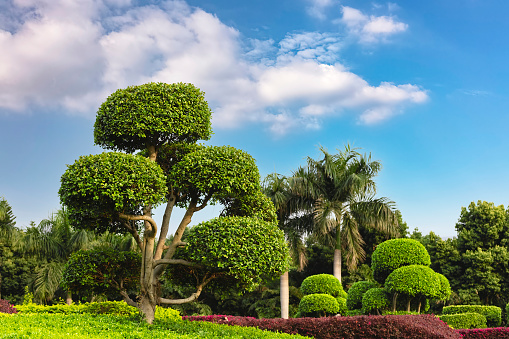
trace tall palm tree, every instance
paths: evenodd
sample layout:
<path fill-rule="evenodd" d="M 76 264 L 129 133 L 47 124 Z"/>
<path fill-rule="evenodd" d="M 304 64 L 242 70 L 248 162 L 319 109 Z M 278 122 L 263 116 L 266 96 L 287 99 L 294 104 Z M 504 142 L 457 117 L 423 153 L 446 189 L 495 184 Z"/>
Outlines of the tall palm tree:
<path fill-rule="evenodd" d="M 294 263 L 300 270 L 303 269 L 307 261 L 305 255 L 305 247 L 302 241 L 304 235 L 311 230 L 306 226 L 313 225 L 305 217 L 310 215 L 302 212 L 311 207 L 307 199 L 292 194 L 292 190 L 286 177 L 276 173 L 274 173 L 267 176 L 263 183 L 263 190 L 265 195 L 269 197 L 275 206 L 278 219 L 278 227 L 284 231 Z M 289 317 L 289 277 L 287 271 L 280 276 L 280 290 L 281 318 L 286 319 Z"/>
<path fill-rule="evenodd" d="M 322 243 L 334 248 L 334 257 L 333 274 L 341 282 L 342 249 L 346 251 L 346 260 L 348 269 L 355 269 L 359 261 L 365 258 L 364 243 L 359 231 L 359 224 L 369 228 L 373 228 L 391 235 L 396 235 L 399 231 L 397 219 L 394 210 L 394 203 L 386 198 L 375 198 L 376 188 L 374 178 L 382 167 L 378 161 L 371 161 L 371 155 L 362 155 L 348 145 L 337 154 L 331 154 L 321 147 L 323 159 L 317 160 L 308 157 L 306 167 L 299 168 L 289 180 L 293 194 L 311 199 L 313 203 L 313 220 L 314 228 L 312 234 Z"/>

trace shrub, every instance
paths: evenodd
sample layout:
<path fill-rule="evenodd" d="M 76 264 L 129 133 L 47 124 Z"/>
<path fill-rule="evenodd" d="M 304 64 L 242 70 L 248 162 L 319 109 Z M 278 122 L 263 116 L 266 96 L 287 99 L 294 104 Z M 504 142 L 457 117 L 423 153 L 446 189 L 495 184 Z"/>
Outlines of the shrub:
<path fill-rule="evenodd" d="M 138 308 L 131 306 L 126 303 L 122 301 L 107 301 L 105 302 L 96 302 L 83 304 L 82 311 L 83 313 L 98 314 L 107 314 L 125 316 L 133 316 L 139 313 Z"/>
<path fill-rule="evenodd" d="M 18 313 L 18 310 L 6 300 L 0 299 L 0 313 L 9 314 L 14 314 Z"/>
<path fill-rule="evenodd" d="M 501 308 L 496 306 L 471 305 L 455 305 L 453 306 L 447 306 L 443 308 L 443 314 L 471 313 L 472 312 L 481 314 L 485 316 L 487 320 L 487 327 L 499 327 L 501 324 Z"/>
<path fill-rule="evenodd" d="M 346 305 L 346 298 L 340 296 L 336 298 L 336 302 L 337 301 L 339 306 L 338 313 L 342 315 L 342 316 L 346 316 L 348 312 L 348 309 Z"/>
<path fill-rule="evenodd" d="M 179 311 L 176 310 L 171 308 L 160 307 L 158 306 L 155 311 L 155 319 L 158 320 L 163 320 L 178 321 L 183 319 L 180 315 Z"/>
<path fill-rule="evenodd" d="M 376 313 L 380 315 L 382 311 L 388 310 L 391 304 L 390 296 L 385 289 L 381 288 L 372 288 L 365 292 L 362 298 L 362 309 L 364 314 L 372 314 Z"/>
<path fill-rule="evenodd" d="M 328 315 L 337 314 L 339 310 L 339 305 L 336 299 L 330 295 L 326 294 L 311 294 L 303 297 L 299 304 L 299 313 L 303 316 L 324 316 Z"/>
<path fill-rule="evenodd" d="M 390 273 L 398 268 L 409 265 L 421 265 L 428 266 L 431 264 L 429 255 L 426 249 L 419 241 L 412 239 L 401 238 L 388 240 L 378 245 L 373 253 L 371 267 L 373 271 L 373 276 L 375 280 L 381 284 L 383 284 Z"/>
<path fill-rule="evenodd" d="M 349 310 L 360 309 L 362 308 L 362 300 L 363 294 L 367 291 L 372 288 L 378 287 L 376 283 L 369 281 L 358 281 L 353 284 L 348 291 L 347 295 L 347 306 Z"/>
<path fill-rule="evenodd" d="M 319 274 L 310 276 L 304 279 L 301 285 L 301 291 L 304 295 L 317 294 L 327 294 L 336 297 L 340 296 L 341 291 L 343 291 L 342 285 L 338 279 L 332 275 L 328 274 Z"/>
<path fill-rule="evenodd" d="M 509 328 L 505 327 L 500 328 L 472 329 L 461 329 L 455 331 L 461 335 L 463 339 L 509 339 Z"/>
<path fill-rule="evenodd" d="M 478 313 L 472 312 L 468 313 L 446 314 L 439 316 L 440 320 L 444 321 L 450 326 L 455 329 L 463 329 L 482 328 L 486 328 L 486 317 Z"/>

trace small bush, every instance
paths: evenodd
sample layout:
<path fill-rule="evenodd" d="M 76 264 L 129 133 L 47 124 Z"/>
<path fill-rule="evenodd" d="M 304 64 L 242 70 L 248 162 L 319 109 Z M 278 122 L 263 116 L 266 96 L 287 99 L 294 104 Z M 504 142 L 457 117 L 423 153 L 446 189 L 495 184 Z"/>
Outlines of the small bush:
<path fill-rule="evenodd" d="M 342 297 L 337 297 L 336 299 L 338 303 L 339 306 L 338 313 L 342 315 L 342 316 L 346 316 L 348 312 L 348 309 L 346 305 L 346 298 Z"/>
<path fill-rule="evenodd" d="M 362 298 L 362 309 L 364 314 L 375 314 L 375 313 L 380 315 L 382 311 L 388 310 L 391 304 L 390 296 L 385 289 L 381 288 L 372 288 L 365 292 Z"/>
<path fill-rule="evenodd" d="M 369 281 L 358 281 L 353 284 L 348 291 L 347 302 L 347 306 L 349 310 L 360 309 L 362 308 L 362 300 L 363 294 L 367 291 L 372 288 L 378 287 L 376 283 Z"/>
<path fill-rule="evenodd" d="M 440 320 L 444 321 L 450 326 L 455 329 L 463 329 L 482 328 L 486 328 L 486 317 L 478 313 L 469 313 L 446 314 L 439 316 Z"/>
<path fill-rule="evenodd" d="M 338 313 L 339 309 L 339 305 L 336 299 L 330 295 L 326 294 L 311 294 L 303 297 L 299 304 L 299 313 L 303 316 L 317 316 L 322 317 L 328 315 L 333 315 Z"/>
<path fill-rule="evenodd" d="M 165 320 L 178 321 L 183 319 L 180 315 L 179 311 L 176 310 L 171 308 L 166 308 L 157 306 L 155 312 L 155 319 L 158 320 Z"/>
<path fill-rule="evenodd" d="M 83 313 L 98 314 L 107 314 L 125 316 L 133 316 L 139 313 L 138 308 L 131 306 L 126 303 L 122 301 L 107 301 L 105 302 L 95 302 L 91 303 L 83 304 Z"/>
<path fill-rule="evenodd" d="M 316 294 L 327 294 L 336 297 L 340 296 L 341 292 L 343 290 L 342 286 L 340 282 L 337 278 L 332 275 L 328 274 L 320 274 L 307 277 L 302 283 L 300 288 L 302 293 L 305 295 Z"/>
<path fill-rule="evenodd" d="M 477 313 L 481 314 L 485 316 L 487 320 L 487 327 L 499 327 L 501 324 L 501 308 L 496 306 L 472 305 L 455 305 L 453 306 L 448 306 L 444 307 L 442 313 L 445 314 L 471 313 Z"/>
<path fill-rule="evenodd" d="M 458 334 L 462 335 L 462 339 L 509 339 L 509 328 L 505 327 L 501 327 L 497 328 L 475 329 L 463 329 L 455 330 Z"/>
<path fill-rule="evenodd" d="M 9 314 L 14 314 L 18 313 L 18 310 L 6 300 L 0 299 L 0 313 Z"/>

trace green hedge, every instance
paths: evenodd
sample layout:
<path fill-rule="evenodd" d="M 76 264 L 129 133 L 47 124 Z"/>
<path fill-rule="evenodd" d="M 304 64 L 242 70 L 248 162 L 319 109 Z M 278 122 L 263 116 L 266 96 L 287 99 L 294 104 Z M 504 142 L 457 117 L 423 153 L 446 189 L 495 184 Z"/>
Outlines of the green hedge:
<path fill-rule="evenodd" d="M 347 299 L 347 306 L 349 310 L 362 309 L 362 300 L 363 294 L 367 291 L 372 288 L 379 287 L 375 282 L 367 281 L 358 281 L 353 284 L 350 288 L 347 293 L 348 294 Z"/>
<path fill-rule="evenodd" d="M 487 320 L 487 327 L 497 327 L 501 326 L 501 308 L 496 306 L 472 305 L 455 305 L 453 306 L 448 306 L 444 307 L 442 313 L 445 314 L 473 313 L 478 313 L 485 316 Z"/>
<path fill-rule="evenodd" d="M 438 317 L 445 322 L 451 327 L 455 329 L 464 329 L 487 328 L 487 321 L 486 316 L 478 313 L 472 312 L 467 313 L 445 314 Z"/>
<path fill-rule="evenodd" d="M 401 267 L 409 265 L 419 265 L 430 266 L 431 262 L 430 257 L 426 249 L 418 240 L 401 238 L 388 240 L 378 245 L 373 253 L 371 267 L 373 271 L 373 276 L 375 280 L 381 284 L 384 284 L 385 280 L 391 272 Z"/>
<path fill-rule="evenodd" d="M 339 312 L 339 306 L 338 302 L 335 298 L 330 295 L 326 294 L 311 294 L 303 297 L 299 304 L 299 312 L 301 316 L 320 316 L 334 315 Z"/>
<path fill-rule="evenodd" d="M 327 294 L 336 297 L 343 295 L 343 290 L 342 286 L 340 282 L 337 278 L 332 275 L 328 274 L 320 274 L 309 276 L 303 280 L 300 288 L 302 293 L 305 295 L 316 294 Z"/>

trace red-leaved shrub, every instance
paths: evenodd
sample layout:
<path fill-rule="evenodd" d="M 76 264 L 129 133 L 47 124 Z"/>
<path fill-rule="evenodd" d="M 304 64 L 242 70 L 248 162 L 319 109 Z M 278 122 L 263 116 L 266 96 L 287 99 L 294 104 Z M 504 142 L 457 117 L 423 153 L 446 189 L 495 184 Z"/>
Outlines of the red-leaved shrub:
<path fill-rule="evenodd" d="M 472 329 L 459 329 L 455 331 L 461 335 L 463 339 L 509 339 L 509 328 L 505 327 L 500 327 L 496 328 Z"/>
<path fill-rule="evenodd" d="M 14 314 L 18 313 L 17 309 L 13 306 L 6 300 L 0 299 L 0 313 Z"/>
<path fill-rule="evenodd" d="M 361 339 L 417 338 L 438 339 L 458 339 L 462 337 L 434 315 L 398 315 L 376 316 L 337 317 L 315 318 L 273 319 L 260 319 L 229 316 L 222 316 L 194 317 L 182 317 L 186 320 L 192 320 L 212 321 L 217 323 L 233 325 L 258 327 L 260 329 L 314 337 L 316 339 L 356 338 Z"/>

